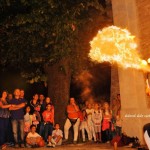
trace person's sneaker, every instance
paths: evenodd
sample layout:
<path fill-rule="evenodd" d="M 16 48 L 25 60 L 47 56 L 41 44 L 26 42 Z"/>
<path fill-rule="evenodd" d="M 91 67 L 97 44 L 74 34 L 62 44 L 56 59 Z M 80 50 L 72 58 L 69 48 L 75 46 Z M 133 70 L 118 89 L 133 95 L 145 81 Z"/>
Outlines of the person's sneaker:
<path fill-rule="evenodd" d="M 47 147 L 51 147 L 52 145 L 52 143 L 50 141 L 47 145 Z"/>
<path fill-rule="evenodd" d="M 77 144 L 77 141 L 73 141 L 73 144 Z"/>
<path fill-rule="evenodd" d="M 19 148 L 19 144 L 15 144 L 14 146 L 15 148 Z"/>
<path fill-rule="evenodd" d="M 5 144 L 10 147 L 14 146 L 14 143 L 13 142 L 9 142 Z"/>
<path fill-rule="evenodd" d="M 63 142 L 67 142 L 69 140 L 67 139 L 63 139 Z"/>
<path fill-rule="evenodd" d="M 28 144 L 26 144 L 27 149 L 28 148 L 31 148 L 32 146 Z"/>
<path fill-rule="evenodd" d="M 57 145 L 53 143 L 52 146 L 53 147 L 55 147 Z"/>
<path fill-rule="evenodd" d="M 20 146 L 21 148 L 25 148 L 25 144 L 24 146 L 23 142 Z"/>
<path fill-rule="evenodd" d="M 51 143 L 56 145 L 56 143 L 53 139 L 53 141 L 51 141 Z"/>
<path fill-rule="evenodd" d="M 69 143 L 68 139 L 64 139 L 62 143 L 65 144 L 69 144 Z"/>

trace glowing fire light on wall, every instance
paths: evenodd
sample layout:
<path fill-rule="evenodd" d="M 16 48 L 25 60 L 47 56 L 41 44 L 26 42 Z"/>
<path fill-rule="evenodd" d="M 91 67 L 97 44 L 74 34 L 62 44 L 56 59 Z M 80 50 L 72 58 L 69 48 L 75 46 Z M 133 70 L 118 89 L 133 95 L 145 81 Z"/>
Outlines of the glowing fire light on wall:
<path fill-rule="evenodd" d="M 103 62 L 110 62 L 111 64 L 116 63 L 120 66 L 124 68 L 133 68 L 145 70 L 149 70 L 149 68 L 148 66 L 140 57 L 137 50 L 137 45 L 135 41 L 135 36 L 131 35 L 131 34 L 128 30 L 119 28 L 119 27 L 114 26 L 110 26 L 108 27 L 107 27 L 98 32 L 97 34 L 90 43 L 91 45 L 91 49 L 89 55 L 89 56 L 92 60 L 100 63 Z"/>

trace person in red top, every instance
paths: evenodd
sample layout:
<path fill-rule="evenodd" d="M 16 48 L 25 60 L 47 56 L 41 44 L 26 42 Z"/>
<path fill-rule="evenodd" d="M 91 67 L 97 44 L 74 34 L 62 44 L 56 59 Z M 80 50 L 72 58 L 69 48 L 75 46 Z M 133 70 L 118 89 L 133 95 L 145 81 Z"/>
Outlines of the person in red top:
<path fill-rule="evenodd" d="M 54 112 L 51 106 L 51 104 L 47 104 L 46 106 L 46 110 L 42 113 L 43 121 L 43 122 L 40 127 L 40 135 L 42 135 L 43 136 L 45 141 L 47 141 L 49 135 L 50 137 L 52 134 L 54 122 Z"/>
<path fill-rule="evenodd" d="M 64 131 L 65 141 L 69 140 L 68 139 L 68 136 L 69 132 L 68 132 L 71 126 L 73 126 L 74 134 L 74 143 L 77 143 L 78 134 L 79 124 L 80 124 L 79 111 L 80 111 L 78 105 L 76 103 L 74 98 L 70 98 L 70 103 L 67 107 L 67 119 L 64 126 Z"/>

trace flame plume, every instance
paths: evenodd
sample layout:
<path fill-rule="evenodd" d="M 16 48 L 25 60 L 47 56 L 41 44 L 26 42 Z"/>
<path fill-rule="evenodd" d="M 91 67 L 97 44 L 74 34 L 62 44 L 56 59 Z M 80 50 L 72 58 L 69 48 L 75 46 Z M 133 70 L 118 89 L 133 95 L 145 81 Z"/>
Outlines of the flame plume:
<path fill-rule="evenodd" d="M 91 45 L 91 49 L 89 55 L 89 56 L 92 60 L 100 63 L 103 62 L 110 62 L 111 64 L 116 63 L 120 66 L 124 68 L 132 68 L 145 70 L 149 70 L 149 68 L 147 64 L 144 64 L 144 60 L 141 59 L 138 53 L 137 49 L 137 45 L 135 41 L 135 36 L 131 35 L 131 34 L 128 30 L 119 28 L 119 27 L 114 26 L 110 26 L 108 27 L 101 29 L 103 30 L 98 31 L 97 35 L 93 39 L 90 43 Z"/>

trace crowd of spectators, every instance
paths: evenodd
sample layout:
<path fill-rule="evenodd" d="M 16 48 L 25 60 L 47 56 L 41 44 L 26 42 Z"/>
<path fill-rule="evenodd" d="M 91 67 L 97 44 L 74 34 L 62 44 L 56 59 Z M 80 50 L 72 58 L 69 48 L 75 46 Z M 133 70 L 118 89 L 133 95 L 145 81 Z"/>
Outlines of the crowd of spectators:
<path fill-rule="evenodd" d="M 54 147 L 63 143 L 68 143 L 69 139 L 69 130 L 72 125 L 73 129 L 73 142 L 75 145 L 78 141 L 79 133 L 81 133 L 83 142 L 87 141 L 100 143 L 105 142 L 109 143 L 114 135 L 121 135 L 121 124 L 122 120 L 120 116 L 121 105 L 120 102 L 120 95 L 118 94 L 116 99 L 113 100 L 111 105 L 107 102 L 102 103 L 92 101 L 94 103 L 86 102 L 84 107 L 80 109 L 76 102 L 75 98 L 71 97 L 68 105 L 66 109 L 67 114 L 66 121 L 64 125 L 64 129 L 60 129 L 60 124 L 55 122 L 54 114 L 55 113 L 55 107 L 52 103 L 50 97 L 46 97 L 42 94 L 34 94 L 31 100 L 27 101 L 24 97 L 24 89 L 15 89 L 13 94 L 9 94 L 7 91 L 3 91 L 0 100 L 0 145 L 2 150 L 8 145 L 16 147 L 40 147 L 45 146 Z"/>

